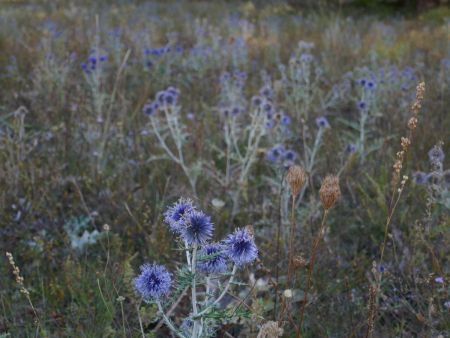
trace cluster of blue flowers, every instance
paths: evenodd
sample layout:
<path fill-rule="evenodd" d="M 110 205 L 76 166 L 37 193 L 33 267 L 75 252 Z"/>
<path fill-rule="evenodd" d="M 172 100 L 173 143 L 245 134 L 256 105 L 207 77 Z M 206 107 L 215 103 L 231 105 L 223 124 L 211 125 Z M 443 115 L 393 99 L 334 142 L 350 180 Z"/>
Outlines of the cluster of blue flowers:
<path fill-rule="evenodd" d="M 179 90 L 171 86 L 164 90 L 159 92 L 155 95 L 155 99 L 146 103 L 143 108 L 144 115 L 151 116 L 158 112 L 159 109 L 163 107 L 173 106 L 176 105 L 179 95 L 180 94 Z"/>
<path fill-rule="evenodd" d="M 445 155 L 440 145 L 436 145 L 428 151 L 428 156 L 429 160 L 431 164 L 435 170 L 429 173 L 418 171 L 413 174 L 413 180 L 415 184 L 420 185 L 424 185 L 435 186 L 439 185 L 443 182 L 443 186 L 447 188 L 450 187 L 450 170 L 443 171 L 443 164 L 445 157 Z"/>
<path fill-rule="evenodd" d="M 293 150 L 287 149 L 282 145 L 276 145 L 267 151 L 266 155 L 266 159 L 270 162 L 274 164 L 284 166 L 282 167 L 288 168 L 293 165 L 297 157 L 297 153 Z"/>
<path fill-rule="evenodd" d="M 172 232 L 180 237 L 181 240 L 189 247 L 199 247 L 198 258 L 196 267 L 201 273 L 208 274 L 218 274 L 226 272 L 229 261 L 239 267 L 253 262 L 258 257 L 258 250 L 254 242 L 253 234 L 246 229 L 237 229 L 234 233 L 230 234 L 220 243 L 209 243 L 213 235 L 214 227 L 210 217 L 202 211 L 197 209 L 191 200 L 182 198 L 168 208 L 164 214 L 164 221 Z M 172 282 L 171 275 L 164 266 L 154 264 L 152 265 L 145 264 L 141 268 L 141 273 L 134 281 L 134 285 L 137 292 L 145 301 L 158 300 L 169 293 Z"/>
<path fill-rule="evenodd" d="M 108 59 L 106 55 L 97 56 L 93 55 L 88 58 L 87 62 L 85 62 L 81 63 L 81 67 L 83 71 L 87 74 L 92 74 L 90 73 L 95 72 L 100 65 L 101 63 L 105 63 Z"/>

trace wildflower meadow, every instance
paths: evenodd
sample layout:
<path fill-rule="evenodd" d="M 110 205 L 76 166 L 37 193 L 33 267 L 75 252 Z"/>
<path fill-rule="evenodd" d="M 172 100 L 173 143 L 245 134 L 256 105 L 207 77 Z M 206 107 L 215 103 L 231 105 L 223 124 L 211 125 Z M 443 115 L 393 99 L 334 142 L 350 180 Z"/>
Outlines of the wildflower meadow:
<path fill-rule="evenodd" d="M 272 0 L 97 0 L 3 0 L 0 9 L 0 338 L 43 337 L 177 337 L 181 338 L 236 337 L 274 338 L 279 337 L 450 338 L 450 9 L 448 1 L 353 0 L 343 1 Z"/>

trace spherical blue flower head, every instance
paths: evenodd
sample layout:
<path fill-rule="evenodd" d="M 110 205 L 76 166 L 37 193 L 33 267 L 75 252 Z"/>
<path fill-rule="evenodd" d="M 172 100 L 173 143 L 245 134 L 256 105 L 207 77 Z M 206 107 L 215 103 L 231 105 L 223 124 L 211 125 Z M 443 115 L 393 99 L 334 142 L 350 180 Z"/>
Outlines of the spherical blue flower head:
<path fill-rule="evenodd" d="M 107 60 L 107 56 L 106 55 L 102 55 L 101 57 L 100 55 L 99 61 L 102 62 L 106 62 Z"/>
<path fill-rule="evenodd" d="M 164 221 L 169 227 L 172 232 L 179 234 L 181 233 L 181 229 L 186 226 L 185 225 L 186 218 L 188 214 L 195 210 L 193 203 L 190 199 L 180 198 L 177 202 L 167 209 L 167 210 L 164 214 Z"/>
<path fill-rule="evenodd" d="M 234 116 L 237 116 L 238 115 L 242 112 L 242 108 L 235 106 L 237 107 L 233 107 L 231 110 L 231 114 Z"/>
<path fill-rule="evenodd" d="M 160 91 L 156 94 L 155 98 L 156 102 L 157 102 L 162 105 L 165 101 L 165 97 L 166 93 L 165 91 Z"/>
<path fill-rule="evenodd" d="M 301 62 L 308 63 L 312 62 L 313 60 L 313 55 L 312 55 L 308 53 L 303 53 L 300 57 Z"/>
<path fill-rule="evenodd" d="M 143 110 L 144 114 L 148 116 L 152 116 L 155 112 L 155 110 L 153 104 L 154 103 L 148 103 L 144 105 Z"/>
<path fill-rule="evenodd" d="M 444 160 L 445 156 L 445 155 L 441 147 L 442 146 L 436 145 L 428 152 L 429 159 L 432 164 L 442 164 Z"/>
<path fill-rule="evenodd" d="M 291 162 L 295 161 L 297 154 L 292 150 L 287 150 L 283 155 L 283 159 L 286 161 Z"/>
<path fill-rule="evenodd" d="M 219 244 L 210 244 L 205 246 L 201 249 L 199 253 L 198 270 L 204 273 L 209 274 L 217 274 L 224 273 L 227 267 L 226 264 L 226 258 L 223 252 L 223 247 Z"/>
<path fill-rule="evenodd" d="M 270 102 L 266 102 L 262 105 L 264 106 L 262 107 L 265 112 L 269 114 L 272 113 L 273 107 L 273 106 Z"/>
<path fill-rule="evenodd" d="M 172 282 L 171 275 L 164 266 L 160 265 L 152 264 L 145 264 L 140 267 L 141 273 L 134 280 L 134 286 L 138 294 L 147 302 L 153 299 L 157 300 L 165 296 L 169 293 Z"/>
<path fill-rule="evenodd" d="M 366 82 L 365 87 L 368 90 L 373 90 L 377 87 L 376 86 L 375 82 L 369 80 L 369 81 Z"/>
<path fill-rule="evenodd" d="M 165 104 L 170 106 L 175 104 L 176 102 L 176 97 L 170 92 L 166 91 L 164 97 L 164 102 Z"/>
<path fill-rule="evenodd" d="M 270 120 L 266 121 L 265 125 L 266 129 L 272 129 L 274 127 L 275 123 L 273 120 Z"/>
<path fill-rule="evenodd" d="M 261 97 L 259 96 L 253 96 L 251 100 L 253 106 L 258 107 L 260 107 L 263 101 Z"/>
<path fill-rule="evenodd" d="M 260 93 L 260 95 L 266 98 L 272 98 L 273 94 L 273 92 L 269 85 L 267 85 L 262 88 L 261 89 L 259 93 Z"/>
<path fill-rule="evenodd" d="M 330 127 L 330 126 L 326 117 L 321 116 L 323 117 L 317 117 L 315 121 L 318 128 L 326 128 Z"/>
<path fill-rule="evenodd" d="M 242 266 L 253 262 L 257 258 L 258 254 L 258 250 L 254 242 L 253 236 L 248 230 L 244 229 L 237 229 L 235 232 L 227 236 L 223 243 L 225 249 L 225 253 L 232 262 L 238 266 Z"/>
<path fill-rule="evenodd" d="M 196 211 L 194 210 L 187 214 L 185 220 L 185 226 L 181 228 L 181 237 L 190 245 L 196 244 L 201 245 L 205 244 L 211 238 L 213 234 L 214 226 L 211 222 L 210 217 L 205 214 L 201 211 Z"/>
<path fill-rule="evenodd" d="M 427 180 L 427 174 L 423 172 L 418 171 L 413 174 L 413 182 L 418 185 L 422 185 L 426 184 Z"/>
<path fill-rule="evenodd" d="M 285 150 L 283 146 L 282 145 L 279 145 L 275 146 L 268 151 L 266 155 L 266 159 L 270 162 L 274 163 L 280 161 L 284 154 Z"/>
<path fill-rule="evenodd" d="M 220 113 L 222 114 L 224 118 L 226 118 L 230 117 L 231 114 L 230 109 L 231 108 L 225 107 L 224 107 L 220 109 Z"/>
<path fill-rule="evenodd" d="M 350 155 L 356 152 L 357 149 L 355 144 L 354 144 L 351 143 L 346 146 L 345 151 L 348 155 Z"/>
<path fill-rule="evenodd" d="M 361 78 L 363 79 L 358 80 L 358 83 L 363 87 L 366 85 L 367 81 L 365 78 Z"/>
<path fill-rule="evenodd" d="M 281 125 L 286 126 L 290 125 L 291 123 L 291 118 L 289 116 L 285 115 L 284 114 L 281 118 L 280 123 Z"/>
<path fill-rule="evenodd" d="M 194 322 L 191 318 L 188 318 L 184 319 L 180 327 L 180 329 L 184 335 L 191 336 L 192 330 L 194 323 Z"/>
<path fill-rule="evenodd" d="M 166 93 L 170 93 L 171 94 L 176 98 L 178 98 L 178 97 L 180 93 L 180 91 L 176 88 L 172 86 L 171 86 L 166 89 Z"/>
<path fill-rule="evenodd" d="M 359 101 L 358 104 L 358 109 L 362 111 L 366 109 L 367 107 L 367 103 L 364 101 Z"/>

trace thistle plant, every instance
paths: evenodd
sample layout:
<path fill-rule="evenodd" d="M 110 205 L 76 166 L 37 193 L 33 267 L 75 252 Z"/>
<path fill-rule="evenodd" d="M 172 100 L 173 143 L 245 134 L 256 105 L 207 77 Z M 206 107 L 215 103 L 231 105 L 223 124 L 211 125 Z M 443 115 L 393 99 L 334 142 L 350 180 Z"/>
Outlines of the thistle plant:
<path fill-rule="evenodd" d="M 170 87 L 165 90 L 157 93 L 153 101 L 149 101 L 144 105 L 143 110 L 144 114 L 149 118 L 149 123 L 152 130 L 158 141 L 159 145 L 165 153 L 162 157 L 154 156 L 148 159 L 149 162 L 159 159 L 166 159 L 173 162 L 182 169 L 189 182 L 191 188 L 194 195 L 196 195 L 196 188 L 197 180 L 199 176 L 202 164 L 200 160 L 193 163 L 188 163 L 184 151 L 187 141 L 189 135 L 186 131 L 186 127 L 183 122 L 181 116 L 181 106 L 177 105 L 180 93 L 179 90 L 173 87 Z"/>
<path fill-rule="evenodd" d="M 314 105 L 317 103 L 322 111 L 334 105 L 337 101 L 336 91 L 332 90 L 328 92 L 324 90 L 322 85 L 323 81 L 323 70 L 320 66 L 318 61 L 312 53 L 315 43 L 300 41 L 296 49 L 290 58 L 288 66 L 280 65 L 279 70 L 281 74 L 281 83 L 283 92 L 287 102 L 287 108 L 295 113 L 298 121 L 304 120 L 308 121 L 311 115 L 311 111 Z"/>
<path fill-rule="evenodd" d="M 237 229 L 218 243 L 212 242 L 214 227 L 210 217 L 196 207 L 190 200 L 182 198 L 166 210 L 164 221 L 171 231 L 180 238 L 181 248 L 186 254 L 186 266 L 179 271 L 177 281 L 164 266 L 155 264 L 145 264 L 141 266 L 140 273 L 134 280 L 134 286 L 137 293 L 145 302 L 156 304 L 168 328 L 177 336 L 181 338 L 193 337 L 193 338 L 214 336 L 215 327 L 223 320 L 245 315 L 242 311 L 221 309 L 221 302 L 233 285 L 238 269 L 250 264 L 258 258 L 258 250 L 255 244 L 253 231 L 249 228 Z M 178 327 L 165 312 L 171 301 L 168 296 L 172 289 L 184 289 L 188 284 L 191 291 L 191 313 Z"/>
<path fill-rule="evenodd" d="M 237 72 L 232 76 L 227 73 L 223 74 L 221 78 L 221 99 L 219 111 L 223 124 L 223 136 L 225 143 L 225 150 L 214 146 L 213 148 L 218 154 L 219 159 L 224 160 L 225 164 L 224 172 L 216 169 L 218 168 L 210 168 L 209 172 L 213 177 L 230 195 L 232 202 L 232 216 L 235 216 L 239 210 L 239 202 L 240 196 L 247 183 L 250 173 L 252 167 L 256 161 L 259 149 L 264 136 L 266 135 L 267 124 L 274 117 L 274 108 L 270 92 L 266 92 L 266 96 L 256 96 L 252 98 L 250 107 L 248 107 L 244 96 L 242 92 L 244 83 L 246 77 L 245 73 Z M 249 110 L 249 115 L 244 113 Z"/>

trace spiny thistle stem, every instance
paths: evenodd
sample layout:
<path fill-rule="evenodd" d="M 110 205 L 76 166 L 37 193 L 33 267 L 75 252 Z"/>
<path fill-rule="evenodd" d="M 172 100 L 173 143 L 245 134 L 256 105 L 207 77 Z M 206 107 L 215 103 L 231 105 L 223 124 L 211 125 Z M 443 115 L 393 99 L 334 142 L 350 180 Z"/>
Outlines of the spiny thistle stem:
<path fill-rule="evenodd" d="M 198 314 L 197 302 L 196 287 L 196 264 L 197 248 L 198 248 L 197 244 L 194 244 L 192 255 L 192 260 L 191 271 L 193 275 L 192 284 L 192 291 L 191 295 L 192 297 L 192 309 L 194 317 L 194 325 L 192 335 L 193 337 L 197 337 L 197 336 L 199 329 L 199 323 L 198 319 L 196 319 L 197 314 Z"/>
<path fill-rule="evenodd" d="M 210 309 L 219 303 L 222 299 L 225 296 L 234 280 L 235 275 L 237 270 L 237 266 L 235 264 L 231 273 L 230 279 L 222 292 L 216 300 L 196 315 L 197 318 L 201 316 L 207 312 Z M 194 318 L 195 320 L 195 315 Z"/>
<path fill-rule="evenodd" d="M 179 332 L 171 321 L 166 315 L 159 300 L 157 300 L 156 303 L 160 312 L 162 313 L 163 319 L 164 321 L 171 331 L 175 333 L 178 337 L 183 338 L 187 338 Z"/>

